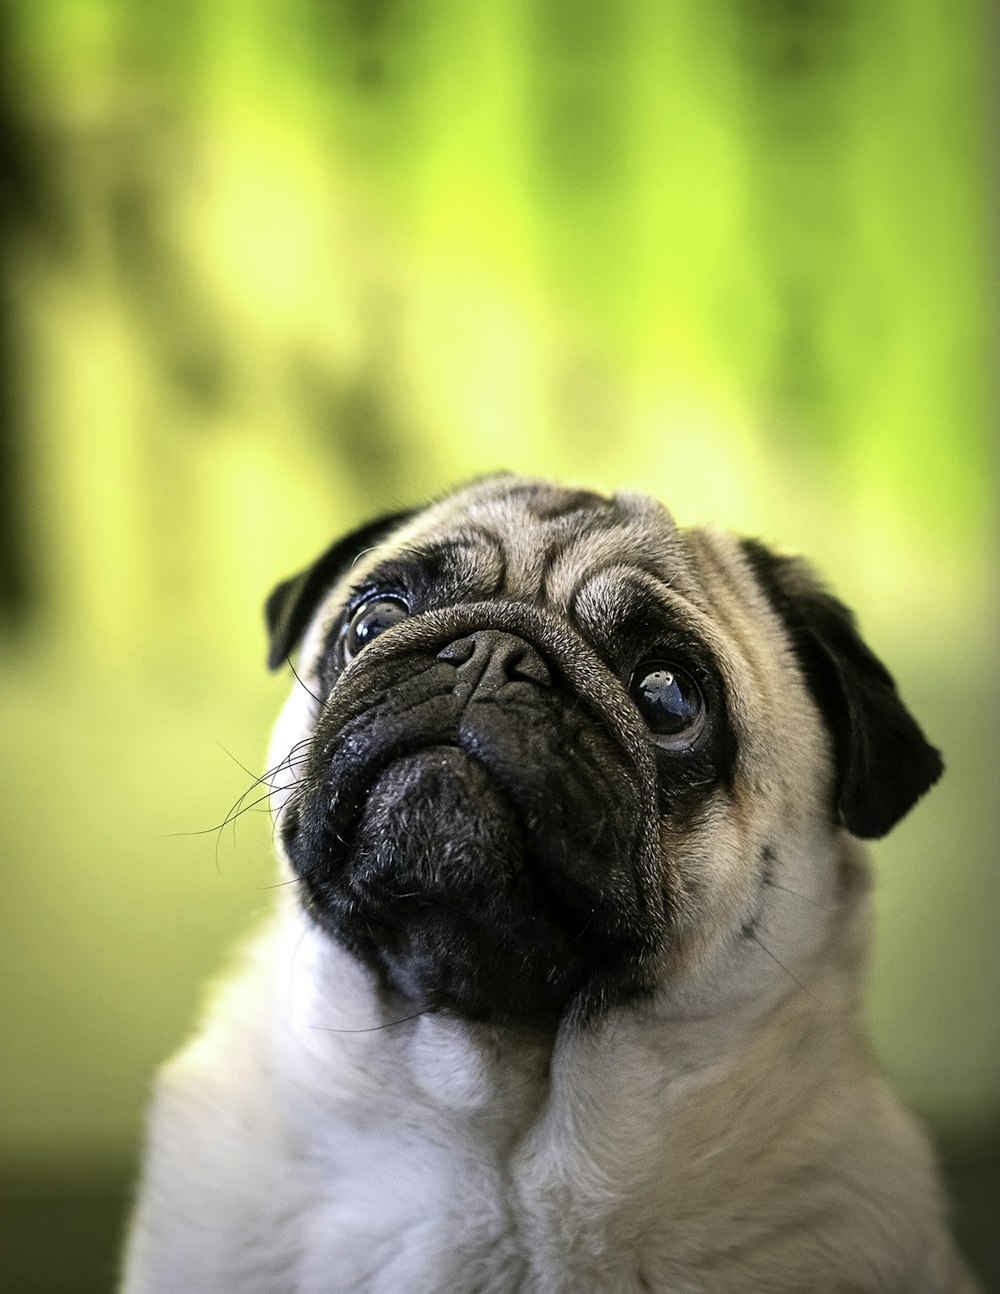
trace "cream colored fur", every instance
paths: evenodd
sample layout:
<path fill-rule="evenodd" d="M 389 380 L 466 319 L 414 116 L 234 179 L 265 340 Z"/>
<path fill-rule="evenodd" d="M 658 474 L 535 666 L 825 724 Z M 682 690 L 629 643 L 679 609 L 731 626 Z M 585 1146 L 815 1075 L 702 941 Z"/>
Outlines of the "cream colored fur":
<path fill-rule="evenodd" d="M 389 1017 L 369 974 L 301 914 L 292 887 L 284 887 L 275 914 L 214 1000 L 202 1030 L 158 1079 L 145 1172 L 127 1257 L 123 1294 L 627 1294 L 963 1294 L 974 1289 L 952 1248 L 935 1164 L 924 1135 L 876 1075 L 859 1023 L 860 993 L 869 938 L 867 865 L 859 845 L 817 811 L 831 772 L 823 730 L 788 657 L 780 627 L 728 537 L 691 531 L 680 543 L 661 509 L 634 499 L 634 528 L 644 554 L 667 534 L 677 573 L 670 592 L 718 643 L 737 703 L 743 752 L 738 788 L 713 808 L 695 839 L 675 840 L 664 823 L 664 853 L 679 859 L 687 905 L 683 936 L 664 961 L 661 994 L 651 1003 L 612 1012 L 592 1031 L 563 1026 L 553 1038 L 426 1015 L 403 1021 Z M 296 768 L 280 763 L 315 721 L 311 665 L 341 592 L 334 590 L 312 625 L 301 654 L 301 677 L 279 721 L 272 749 L 276 811 L 295 782 Z M 416 533 L 450 532 L 465 517 L 513 536 L 524 523 L 493 484 L 439 506 L 394 541 L 401 547 Z M 779 841 L 780 886 L 769 889 L 759 942 L 734 937 L 753 885 L 749 860 L 768 837 Z M 606 566 L 619 550 L 603 535 L 599 575 L 585 590 L 594 614 L 616 593 Z M 590 550 L 564 559 L 567 591 L 595 557 Z M 521 539 L 523 589 L 531 588 L 531 544 Z"/>

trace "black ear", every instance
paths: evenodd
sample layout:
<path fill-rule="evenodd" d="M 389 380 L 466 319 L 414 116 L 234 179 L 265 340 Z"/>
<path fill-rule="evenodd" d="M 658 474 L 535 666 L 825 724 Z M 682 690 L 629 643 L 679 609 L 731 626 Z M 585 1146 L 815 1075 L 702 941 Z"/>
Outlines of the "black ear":
<path fill-rule="evenodd" d="M 808 686 L 833 739 L 836 765 L 835 807 L 844 826 L 859 838 L 876 838 L 885 835 L 938 779 L 944 767 L 939 753 L 927 740 L 899 697 L 891 675 L 861 639 L 852 612 L 822 588 L 803 561 L 777 555 L 755 540 L 742 540 L 743 551 L 758 580 L 787 629 Z"/>
<path fill-rule="evenodd" d="M 278 669 L 298 644 L 304 631 L 321 599 L 353 561 L 365 551 L 379 543 L 395 529 L 416 514 L 411 510 L 383 516 L 368 523 L 335 542 L 308 568 L 279 584 L 271 593 L 265 602 L 265 620 L 270 639 L 268 665 L 271 670 Z"/>

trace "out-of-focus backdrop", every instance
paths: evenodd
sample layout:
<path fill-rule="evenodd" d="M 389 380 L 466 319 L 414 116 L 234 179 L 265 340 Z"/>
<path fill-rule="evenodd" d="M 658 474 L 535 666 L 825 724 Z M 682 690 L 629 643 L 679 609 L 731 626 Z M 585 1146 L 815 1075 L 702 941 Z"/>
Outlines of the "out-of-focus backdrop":
<path fill-rule="evenodd" d="M 963 1220 L 983 1212 L 1000 1125 L 1000 964 L 996 951 L 996 508 L 988 354 L 989 26 L 986 0 L 621 0 L 173 0 L 0 0 L 0 695 L 3 713 L 0 1094 L 0 1213 L 15 1266 L 4 1290 L 106 1290 L 151 1072 L 191 1025 L 204 984 L 272 899 L 268 822 L 257 812 L 213 833 L 260 766 L 269 724 L 290 681 L 266 675 L 260 607 L 268 589 L 352 523 L 498 466 L 659 493 L 682 520 L 715 520 L 811 555 L 849 604 L 949 764 L 946 779 L 876 851 L 879 926 L 869 1010 L 880 1062 L 962 1171 Z"/>

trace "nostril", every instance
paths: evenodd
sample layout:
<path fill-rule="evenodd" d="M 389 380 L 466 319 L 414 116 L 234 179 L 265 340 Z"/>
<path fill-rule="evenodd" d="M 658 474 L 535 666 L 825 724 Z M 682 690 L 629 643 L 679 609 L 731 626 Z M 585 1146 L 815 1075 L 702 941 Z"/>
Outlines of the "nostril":
<path fill-rule="evenodd" d="M 437 653 L 437 659 L 454 665 L 463 684 L 474 692 L 487 694 L 495 692 L 510 682 L 527 681 L 541 687 L 551 686 L 552 680 L 549 669 L 540 653 L 526 641 L 512 634 L 499 630 L 485 629 L 475 631 L 440 648 Z"/>
<path fill-rule="evenodd" d="M 437 655 L 438 659 L 458 666 L 468 661 L 475 652 L 475 643 L 471 637 L 464 637 L 447 644 L 438 651 Z"/>
<path fill-rule="evenodd" d="M 551 686 L 551 674 L 542 657 L 530 646 L 526 646 L 510 656 L 506 662 L 507 674 L 510 679 L 523 679 L 531 681 L 540 686 Z"/>

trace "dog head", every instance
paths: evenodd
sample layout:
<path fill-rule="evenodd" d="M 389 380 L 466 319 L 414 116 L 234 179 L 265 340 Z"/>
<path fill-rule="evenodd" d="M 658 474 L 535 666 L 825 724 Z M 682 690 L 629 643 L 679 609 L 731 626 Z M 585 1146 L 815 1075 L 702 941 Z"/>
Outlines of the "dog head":
<path fill-rule="evenodd" d="M 267 602 L 272 668 L 300 647 L 296 683 L 274 736 L 271 780 L 279 843 L 310 917 L 370 970 L 380 990 L 415 1006 L 472 1019 L 548 1027 L 569 1013 L 584 1021 L 614 1006 L 683 991 L 694 975 L 730 996 L 758 993 L 765 980 L 807 961 L 824 939 L 823 923 L 803 919 L 802 902 L 834 907 L 845 839 L 885 834 L 939 776 L 941 761 L 903 706 L 888 673 L 860 639 L 849 611 L 822 589 L 803 564 L 732 536 L 677 526 L 662 505 L 638 495 L 603 496 L 507 475 L 472 484 L 425 510 L 383 518 L 333 545 L 307 571 L 277 587 Z"/>

